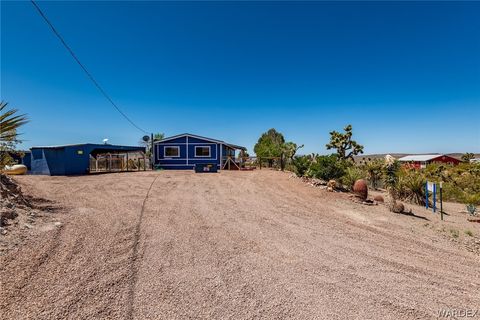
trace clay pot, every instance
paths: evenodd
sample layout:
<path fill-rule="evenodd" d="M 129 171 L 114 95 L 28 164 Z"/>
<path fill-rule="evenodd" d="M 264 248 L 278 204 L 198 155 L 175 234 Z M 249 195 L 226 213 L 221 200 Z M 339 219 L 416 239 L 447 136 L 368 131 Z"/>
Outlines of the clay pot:
<path fill-rule="evenodd" d="M 360 179 L 354 182 L 353 191 L 358 198 L 364 201 L 367 199 L 368 195 L 368 187 L 366 181 L 362 179 Z"/>
<path fill-rule="evenodd" d="M 374 197 L 374 201 L 381 203 L 385 202 L 384 201 L 384 200 L 383 196 L 379 195 L 377 195 Z"/>

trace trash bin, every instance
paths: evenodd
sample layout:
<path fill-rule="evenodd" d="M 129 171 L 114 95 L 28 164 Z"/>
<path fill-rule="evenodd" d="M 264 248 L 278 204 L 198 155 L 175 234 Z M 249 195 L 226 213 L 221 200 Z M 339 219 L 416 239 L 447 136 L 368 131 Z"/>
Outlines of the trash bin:
<path fill-rule="evenodd" d="M 204 164 L 195 164 L 195 172 L 198 173 L 215 172 L 219 171 L 217 169 L 217 164 L 210 163 L 206 163 Z"/>

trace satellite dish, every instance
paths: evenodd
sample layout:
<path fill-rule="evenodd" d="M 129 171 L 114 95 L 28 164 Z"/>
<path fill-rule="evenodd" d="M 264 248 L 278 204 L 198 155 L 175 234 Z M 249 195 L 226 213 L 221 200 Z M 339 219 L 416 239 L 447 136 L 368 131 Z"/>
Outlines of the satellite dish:
<path fill-rule="evenodd" d="M 148 142 L 150 139 L 151 138 L 147 135 L 144 135 L 146 136 L 142 136 L 144 137 L 142 138 L 144 142 Z"/>
<path fill-rule="evenodd" d="M 108 138 L 104 138 L 106 139 L 103 139 L 103 143 L 106 144 L 108 144 L 109 139 Z"/>

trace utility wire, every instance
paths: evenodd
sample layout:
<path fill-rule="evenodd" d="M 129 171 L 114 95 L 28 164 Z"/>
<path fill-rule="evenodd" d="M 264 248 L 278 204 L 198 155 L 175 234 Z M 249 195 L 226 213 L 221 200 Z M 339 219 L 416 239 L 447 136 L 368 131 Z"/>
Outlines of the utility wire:
<path fill-rule="evenodd" d="M 91 73 L 87 69 L 79 60 L 76 55 L 46 16 L 36 3 L 34 0 L 31 0 L 31 2 L 40 15 L 45 21 L 49 26 L 53 32 L 57 37 L 73 58 L 86 74 L 88 77 L 102 94 L 112 105 L 126 120 L 136 128 L 144 133 L 149 134 L 148 132 L 144 130 L 132 121 L 115 103 L 106 92 L 95 79 Z"/>

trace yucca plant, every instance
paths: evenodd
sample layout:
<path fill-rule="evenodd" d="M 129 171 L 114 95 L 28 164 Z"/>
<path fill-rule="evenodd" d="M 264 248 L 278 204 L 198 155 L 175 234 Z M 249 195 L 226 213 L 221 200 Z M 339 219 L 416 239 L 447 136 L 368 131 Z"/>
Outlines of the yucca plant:
<path fill-rule="evenodd" d="M 23 125 L 28 122 L 26 114 L 18 114 L 18 109 L 13 109 L 7 110 L 8 103 L 1 100 L 0 105 L 0 168 L 10 163 L 12 159 L 9 154 L 14 151 L 15 145 L 19 142 L 18 138 L 19 134 L 17 129 Z"/>
<path fill-rule="evenodd" d="M 417 204 L 421 205 L 425 205 L 425 178 L 422 172 L 414 169 L 400 169 L 397 185 L 397 191 L 400 198 L 406 201 Z"/>
<path fill-rule="evenodd" d="M 341 179 L 341 180 L 343 184 L 348 190 L 352 190 L 354 185 L 356 181 L 360 179 L 364 179 L 366 177 L 366 173 L 359 167 L 355 166 L 350 166 L 352 167 L 348 167 L 345 171 L 345 173 Z"/>

